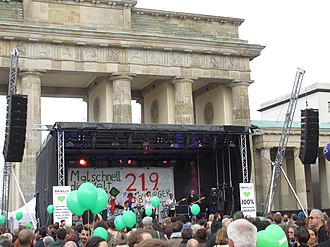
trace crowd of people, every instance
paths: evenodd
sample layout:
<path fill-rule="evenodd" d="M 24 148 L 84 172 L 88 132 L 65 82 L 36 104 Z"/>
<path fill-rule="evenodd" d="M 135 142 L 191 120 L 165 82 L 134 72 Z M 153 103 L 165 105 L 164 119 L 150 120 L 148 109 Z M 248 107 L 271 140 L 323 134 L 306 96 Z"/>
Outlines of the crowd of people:
<path fill-rule="evenodd" d="M 113 219 L 108 221 L 100 220 L 96 221 L 91 224 L 84 224 L 80 221 L 76 222 L 73 226 L 68 226 L 63 222 L 41 227 L 34 230 L 28 229 L 23 225 L 11 232 L 3 226 L 1 229 L 0 246 L 7 247 L 64 247 L 118 247 L 122 246 L 135 247 L 159 246 L 198 247 L 218 247 L 222 246 L 239 247 L 252 247 L 257 246 L 257 237 L 258 231 L 265 230 L 268 225 L 275 224 L 281 227 L 287 236 L 288 247 L 296 247 L 330 246 L 329 233 L 330 235 L 330 221 L 326 214 L 317 209 L 312 209 L 308 217 L 302 212 L 297 215 L 283 215 L 279 212 L 261 217 L 252 218 L 244 216 L 242 212 L 237 212 L 234 218 L 226 215 L 222 216 L 218 213 L 211 214 L 208 219 L 194 217 L 188 222 L 189 218 L 183 215 L 176 217 L 170 217 L 161 223 L 149 216 L 144 217 L 141 223 L 132 229 L 125 228 L 119 232 L 116 228 Z M 106 229 L 108 237 L 105 239 L 99 236 L 93 236 L 93 230 L 98 227 L 102 227 Z"/>

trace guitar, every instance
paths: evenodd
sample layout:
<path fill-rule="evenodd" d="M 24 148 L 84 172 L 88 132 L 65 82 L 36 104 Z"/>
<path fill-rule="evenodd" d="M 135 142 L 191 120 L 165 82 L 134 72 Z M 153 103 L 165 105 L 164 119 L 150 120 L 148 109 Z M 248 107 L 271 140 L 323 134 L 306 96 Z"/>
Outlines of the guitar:
<path fill-rule="evenodd" d="M 201 197 L 201 198 L 191 203 L 190 206 L 194 204 L 199 203 L 203 200 L 205 199 L 205 197 Z"/>
<path fill-rule="evenodd" d="M 186 198 L 182 198 L 182 199 L 176 202 L 177 203 L 172 203 L 168 205 L 166 205 L 166 208 L 171 208 L 171 207 L 179 205 L 181 202 L 186 201 Z"/>
<path fill-rule="evenodd" d="M 182 202 L 188 200 L 186 198 L 182 198 L 182 199 L 175 203 L 176 206 L 180 204 Z"/>

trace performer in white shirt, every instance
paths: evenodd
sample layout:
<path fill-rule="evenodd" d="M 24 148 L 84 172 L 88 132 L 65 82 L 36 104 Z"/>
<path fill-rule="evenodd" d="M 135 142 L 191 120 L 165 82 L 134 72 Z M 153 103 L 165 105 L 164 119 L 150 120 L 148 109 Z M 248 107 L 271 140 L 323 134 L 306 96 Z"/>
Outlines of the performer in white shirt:
<path fill-rule="evenodd" d="M 177 199 L 173 198 L 173 193 L 171 193 L 170 192 L 169 197 L 166 201 L 166 204 L 168 212 L 168 217 L 173 217 L 175 216 L 175 212 L 176 200 Z"/>
<path fill-rule="evenodd" d="M 155 208 L 152 206 L 151 201 L 151 192 L 149 191 L 147 191 L 144 201 L 144 214 L 142 215 L 146 216 L 145 212 L 148 208 L 152 209 L 152 215 L 151 215 L 154 219 L 155 213 Z"/>

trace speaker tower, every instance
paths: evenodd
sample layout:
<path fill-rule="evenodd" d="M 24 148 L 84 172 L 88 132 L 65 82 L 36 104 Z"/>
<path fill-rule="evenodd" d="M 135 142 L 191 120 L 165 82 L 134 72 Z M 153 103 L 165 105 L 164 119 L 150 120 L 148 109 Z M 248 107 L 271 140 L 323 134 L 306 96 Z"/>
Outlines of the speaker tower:
<path fill-rule="evenodd" d="M 23 157 L 24 150 L 25 144 L 26 124 L 27 114 L 27 95 L 22 95 L 15 94 L 7 96 L 7 109 L 6 124 L 5 139 L 3 151 L 5 162 L 21 162 Z"/>
<path fill-rule="evenodd" d="M 307 109 L 301 110 L 301 136 L 300 151 L 299 158 L 303 164 L 315 164 L 318 155 L 319 139 L 319 114 L 318 109 Z"/>

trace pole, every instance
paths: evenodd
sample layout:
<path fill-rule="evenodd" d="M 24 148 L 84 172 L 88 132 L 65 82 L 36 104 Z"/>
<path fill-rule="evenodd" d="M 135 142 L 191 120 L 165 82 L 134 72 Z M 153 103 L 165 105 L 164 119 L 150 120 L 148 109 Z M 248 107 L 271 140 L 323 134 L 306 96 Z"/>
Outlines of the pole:
<path fill-rule="evenodd" d="M 37 228 L 34 220 L 33 219 L 31 214 L 27 206 L 27 204 L 22 191 L 16 177 L 14 172 L 11 166 L 11 173 L 14 179 L 20 194 L 23 201 L 26 209 L 28 213 L 32 223 L 34 230 Z"/>

